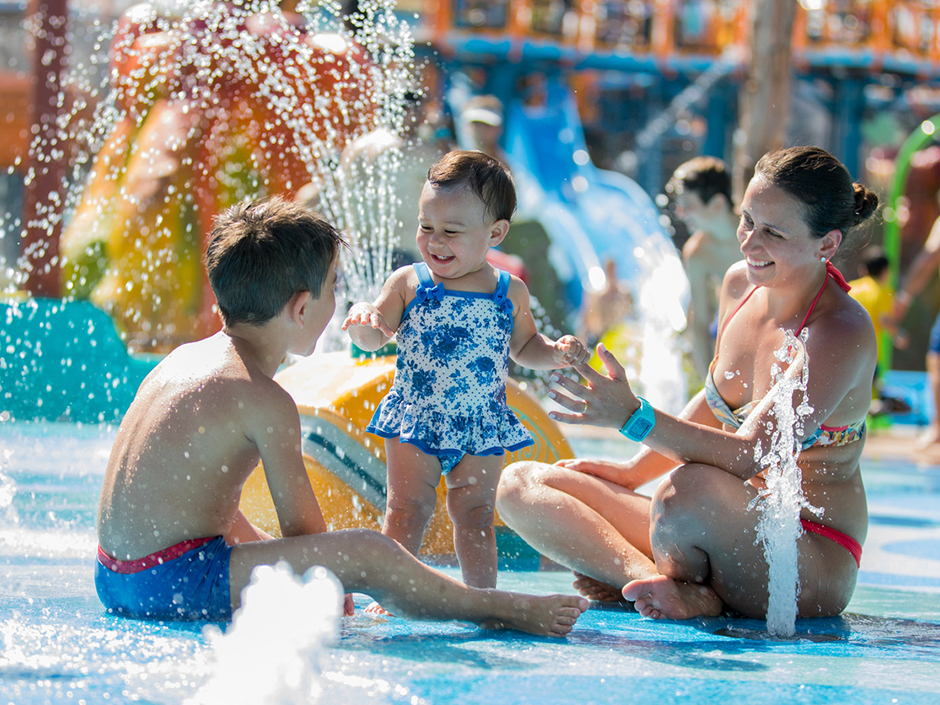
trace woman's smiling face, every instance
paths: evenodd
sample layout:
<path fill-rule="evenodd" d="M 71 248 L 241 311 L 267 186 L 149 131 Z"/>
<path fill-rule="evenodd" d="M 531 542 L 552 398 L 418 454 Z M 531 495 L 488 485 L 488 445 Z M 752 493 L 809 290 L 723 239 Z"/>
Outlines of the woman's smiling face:
<path fill-rule="evenodd" d="M 756 175 L 749 184 L 741 205 L 741 218 L 737 232 L 740 248 L 748 266 L 748 278 L 753 284 L 765 286 L 774 283 L 790 282 L 799 277 L 806 278 L 811 266 L 819 267 L 822 240 L 813 234 L 804 220 L 802 203 L 781 188 L 772 184 L 760 175 Z"/>

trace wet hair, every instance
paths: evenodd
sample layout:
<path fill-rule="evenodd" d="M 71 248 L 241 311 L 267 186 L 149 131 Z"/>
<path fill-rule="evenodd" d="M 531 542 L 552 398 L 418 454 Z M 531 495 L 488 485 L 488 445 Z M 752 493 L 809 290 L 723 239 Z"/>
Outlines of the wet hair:
<path fill-rule="evenodd" d="M 433 188 L 446 189 L 467 188 L 483 202 L 486 217 L 494 222 L 500 220 L 511 220 L 516 208 L 516 193 L 511 175 L 499 161 L 482 152 L 456 150 L 448 153 L 428 170 L 427 181 Z"/>
<path fill-rule="evenodd" d="M 866 275 L 870 276 L 876 279 L 880 277 L 888 268 L 890 263 L 883 248 L 878 246 L 869 246 L 862 253 L 860 265 Z"/>
<path fill-rule="evenodd" d="M 687 161 L 676 168 L 665 188 L 667 194 L 690 193 L 695 193 L 704 204 L 708 204 L 715 195 L 723 195 L 730 209 L 733 203 L 732 196 L 732 184 L 731 175 L 726 163 L 714 157 L 700 156 Z"/>
<path fill-rule="evenodd" d="M 767 153 L 756 164 L 755 173 L 800 201 L 804 220 L 813 234 L 820 238 L 832 230 L 839 230 L 845 235 L 848 231 L 867 220 L 876 212 L 879 202 L 878 196 L 860 183 L 854 183 L 848 171 L 842 163 L 828 152 L 818 147 L 800 146 Z"/>
<path fill-rule="evenodd" d="M 333 226 L 313 211 L 277 196 L 265 200 L 247 201 L 229 208 L 216 217 L 205 256 L 206 270 L 224 322 L 228 326 L 239 324 L 260 325 L 278 316 L 294 294 L 308 290 L 314 298 L 319 298 L 321 289 L 340 248 L 345 245 L 343 238 Z"/>

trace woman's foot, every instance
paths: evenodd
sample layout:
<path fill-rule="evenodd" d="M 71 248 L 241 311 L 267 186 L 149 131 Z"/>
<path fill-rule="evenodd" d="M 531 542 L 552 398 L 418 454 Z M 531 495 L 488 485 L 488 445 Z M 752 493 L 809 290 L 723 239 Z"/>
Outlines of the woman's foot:
<path fill-rule="evenodd" d="M 655 619 L 670 619 L 681 620 L 701 616 L 717 616 L 722 612 L 723 603 L 716 593 L 709 587 L 694 583 L 679 581 L 661 575 L 645 579 L 632 581 L 625 586 L 622 592 L 624 598 L 634 603 L 638 612 L 643 616 Z"/>

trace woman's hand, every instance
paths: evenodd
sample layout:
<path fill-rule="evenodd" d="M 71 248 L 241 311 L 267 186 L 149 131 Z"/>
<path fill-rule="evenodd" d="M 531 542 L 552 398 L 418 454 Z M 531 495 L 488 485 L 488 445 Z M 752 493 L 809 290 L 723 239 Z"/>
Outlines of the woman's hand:
<path fill-rule="evenodd" d="M 548 415 L 553 419 L 574 424 L 586 424 L 610 427 L 618 429 L 639 409 L 640 403 L 631 388 L 623 367 L 603 344 L 598 344 L 597 353 L 608 372 L 605 376 L 583 361 L 573 366 L 586 382 L 582 385 L 556 372 L 550 377 L 554 385 L 547 395 L 572 413 L 552 411 Z"/>
<path fill-rule="evenodd" d="M 637 482 L 638 478 L 631 478 L 631 472 L 632 464 L 629 460 L 624 462 L 594 458 L 574 458 L 558 460 L 555 465 L 577 472 L 596 477 L 631 490 L 635 490 L 644 482 Z"/>

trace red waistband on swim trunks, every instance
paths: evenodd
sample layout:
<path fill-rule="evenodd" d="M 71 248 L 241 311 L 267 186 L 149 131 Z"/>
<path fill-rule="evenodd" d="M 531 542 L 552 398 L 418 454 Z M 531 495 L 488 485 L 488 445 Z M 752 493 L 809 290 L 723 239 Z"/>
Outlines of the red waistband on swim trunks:
<path fill-rule="evenodd" d="M 803 519 L 801 519 L 801 523 L 804 530 L 810 532 L 820 535 L 835 542 L 847 550 L 853 556 L 859 568 L 862 551 L 861 544 L 851 537 L 839 531 L 827 526 Z"/>
<path fill-rule="evenodd" d="M 125 574 L 136 573 L 177 558 L 189 551 L 199 547 L 218 537 L 207 537 L 187 540 L 138 559 L 124 561 L 116 559 L 110 556 L 99 546 L 97 555 L 100 562 L 109 570 L 116 573 Z"/>

